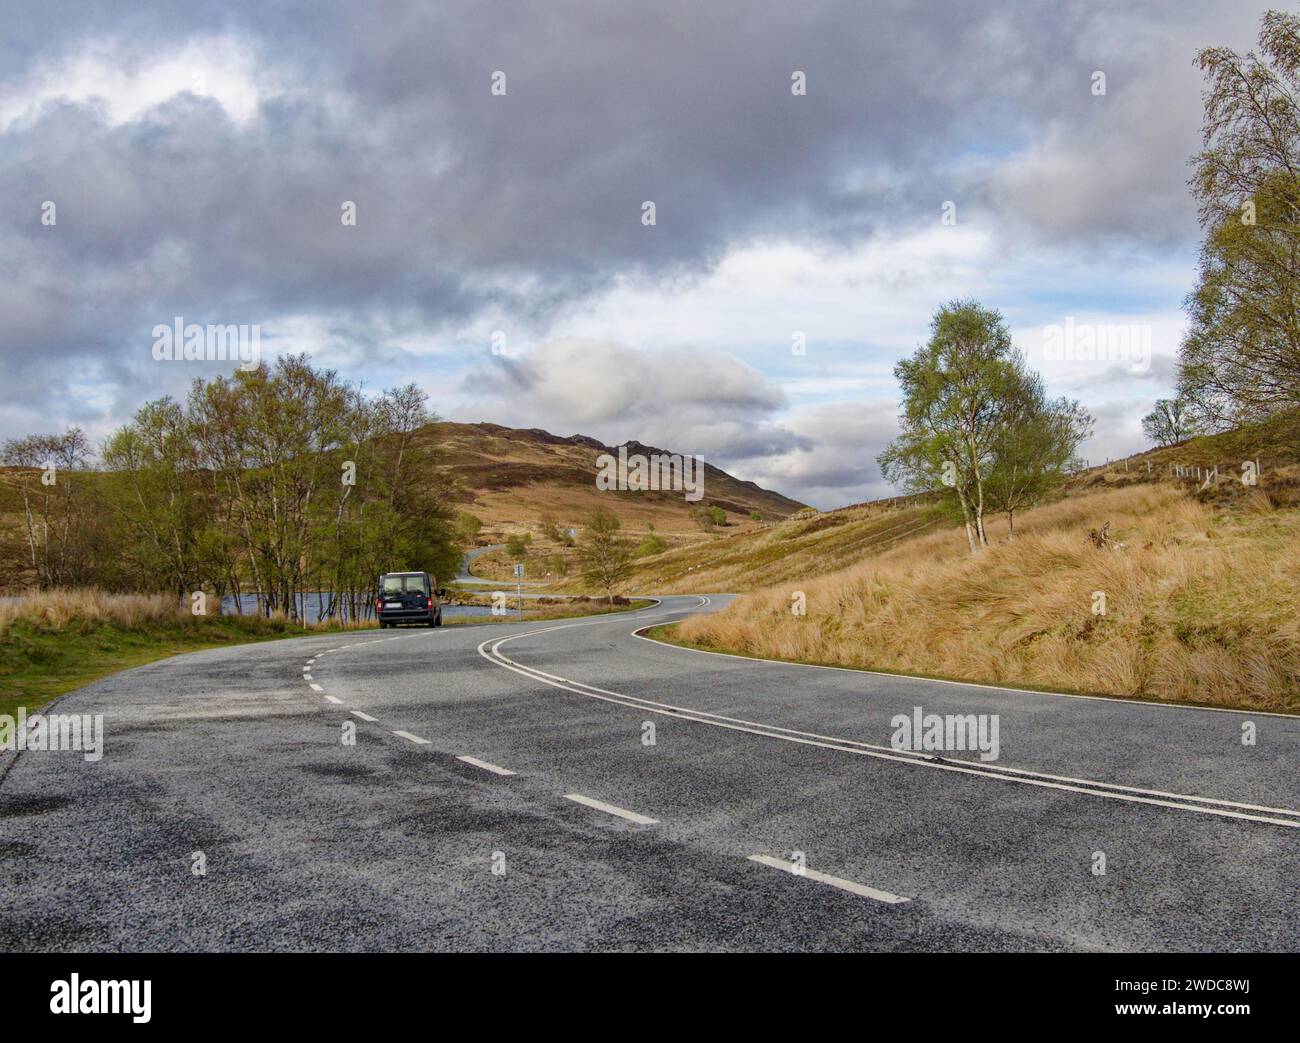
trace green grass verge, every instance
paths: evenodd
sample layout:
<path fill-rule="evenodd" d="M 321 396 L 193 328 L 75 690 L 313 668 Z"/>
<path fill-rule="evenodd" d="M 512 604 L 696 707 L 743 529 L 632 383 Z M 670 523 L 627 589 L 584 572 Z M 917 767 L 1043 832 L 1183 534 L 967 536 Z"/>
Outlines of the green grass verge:
<path fill-rule="evenodd" d="M 256 617 L 181 617 L 174 622 L 150 621 L 134 627 L 83 621 L 58 629 L 17 621 L 0 640 L 0 714 L 13 715 L 19 706 L 31 713 L 56 697 L 117 672 L 183 653 L 232 645 L 331 633 L 343 628 L 306 629 L 290 622 Z M 527 613 L 524 623 L 635 610 L 654 603 L 645 599 L 636 599 L 625 605 L 558 606 Z M 463 617 L 447 620 L 448 625 L 494 624 L 519 622 L 517 614 L 504 617 Z"/>
<path fill-rule="evenodd" d="M 20 705 L 30 712 L 58 696 L 116 672 L 186 652 L 237 644 L 329 633 L 327 629 L 309 630 L 289 622 L 250 617 L 225 616 L 182 618 L 173 621 L 150 621 L 131 627 L 108 623 L 74 622 L 59 630 L 22 621 L 15 622 L 0 640 L 0 714 L 12 714 Z"/>

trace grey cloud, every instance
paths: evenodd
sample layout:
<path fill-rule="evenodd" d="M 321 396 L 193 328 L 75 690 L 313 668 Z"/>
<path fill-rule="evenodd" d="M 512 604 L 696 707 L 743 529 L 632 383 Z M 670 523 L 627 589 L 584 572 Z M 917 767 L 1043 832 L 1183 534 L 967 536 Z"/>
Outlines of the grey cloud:
<path fill-rule="evenodd" d="M 1186 70 L 1194 45 L 1248 42 L 1258 14 L 1200 0 L 1133 7 L 1130 3 L 965 5 L 944 2 L 698 4 L 564 1 L 544 4 L 416 3 L 230 5 L 45 3 L 9 20 L 0 53 L 0 90 L 19 90 L 27 75 L 95 41 L 118 41 L 124 63 L 141 68 L 210 33 L 235 36 L 289 87 L 240 124 L 213 99 L 181 92 L 132 122 L 111 125 L 96 105 L 59 101 L 0 134 L 0 366 L 0 401 L 12 408 L 35 381 L 58 402 L 81 374 L 151 397 L 176 382 L 146 367 L 149 328 L 178 314 L 200 321 L 263 323 L 312 314 L 363 364 L 401 356 L 397 341 L 415 332 L 457 334 L 489 308 L 541 337 L 557 310 L 632 274 L 670 282 L 706 270 L 731 248 L 765 235 L 850 242 L 886 229 L 935 220 L 943 198 L 969 199 L 1011 234 L 1077 245 L 1109 236 L 1158 244 L 1189 236 L 1183 162 L 1196 143 L 1197 105 Z M 725 436 L 706 401 L 677 396 L 668 415 L 639 418 L 732 448 L 738 460 L 800 448 L 800 438 L 769 419 L 782 403 L 728 369 L 721 398 L 766 419 Z M 640 416 L 616 396 L 575 404 L 602 424 Z M 1092 67 L 1110 69 L 1109 109 L 1095 106 L 1085 87 Z M 47 198 L 59 202 L 59 226 L 41 227 L 38 206 Z M 508 96 L 492 97 L 488 77 L 498 68 L 508 75 Z M 358 227 L 340 226 L 341 201 L 358 203 Z M 790 96 L 792 70 L 808 73 L 808 97 Z M 658 226 L 641 226 L 640 203 L 657 202 Z"/>
<path fill-rule="evenodd" d="M 785 418 L 785 423 L 802 434 L 801 443 L 740 469 L 741 476 L 774 488 L 821 509 L 891 495 L 890 488 L 881 476 L 875 458 L 897 432 L 896 403 L 878 401 L 868 406 L 846 403 L 831 403 L 801 408 Z"/>
<path fill-rule="evenodd" d="M 772 424 L 771 417 L 786 405 L 784 394 L 762 373 L 726 353 L 680 349 L 656 351 L 600 341 L 562 338 L 548 341 L 522 357 L 486 356 L 463 380 L 463 390 L 473 398 L 475 411 L 508 418 L 503 421 L 521 427 L 561 425 L 563 433 L 586 433 L 612 444 L 632 439 L 678 451 L 704 453 L 711 462 L 742 459 L 787 449 L 800 443 L 797 436 Z"/>

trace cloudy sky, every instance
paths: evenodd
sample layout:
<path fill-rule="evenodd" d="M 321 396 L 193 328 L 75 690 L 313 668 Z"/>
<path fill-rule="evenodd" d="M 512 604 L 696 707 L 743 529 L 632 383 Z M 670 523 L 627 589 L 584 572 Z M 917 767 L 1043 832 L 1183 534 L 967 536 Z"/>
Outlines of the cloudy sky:
<path fill-rule="evenodd" d="M 873 459 L 895 430 L 894 362 L 922 342 L 939 303 L 968 295 L 1000 310 L 1053 393 L 1079 397 L 1099 421 L 1085 454 L 1095 461 L 1142 447 L 1139 417 L 1168 391 L 1199 239 L 1186 164 L 1199 144 L 1201 82 L 1192 57 L 1202 45 L 1252 46 L 1263 7 L 1244 0 L 1058 3 L 699 0 L 321 4 L 43 3 L 8 4 L 0 49 L 0 438 L 80 424 L 98 440 L 149 398 L 182 393 L 193 376 L 231 365 L 156 362 L 152 327 L 173 321 L 260 324 L 263 355 L 300 350 L 373 389 L 416 380 L 441 415 L 702 453 L 710 462 L 824 508 L 887 494 Z M 1132 333 L 1128 354 L 1092 361 L 1047 347 L 1068 322 L 1073 330 Z M 343 203 L 355 203 L 356 225 L 342 223 Z"/>

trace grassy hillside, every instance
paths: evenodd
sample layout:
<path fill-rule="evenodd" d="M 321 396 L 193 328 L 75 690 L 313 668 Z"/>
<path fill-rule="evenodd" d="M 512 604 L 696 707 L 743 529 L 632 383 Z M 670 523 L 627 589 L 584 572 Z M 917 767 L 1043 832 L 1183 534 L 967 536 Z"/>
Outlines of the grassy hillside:
<path fill-rule="evenodd" d="M 991 523 L 991 548 L 972 558 L 960 533 L 943 529 L 919 535 L 829 575 L 793 577 L 743 598 L 716 616 L 689 618 L 675 636 L 699 647 L 769 657 L 1006 684 L 1271 710 L 1300 710 L 1300 511 L 1274 508 L 1268 493 L 1250 494 L 1232 510 L 1199 502 L 1176 484 L 1151 482 L 1128 487 L 1087 489 L 1023 515 L 1012 541 L 1000 519 Z M 1095 547 L 1087 533 L 1107 522 L 1119 547 Z M 1289 490 L 1296 477 L 1293 469 L 1277 477 L 1276 489 Z M 796 590 L 806 597 L 806 616 L 791 612 Z M 1105 615 L 1093 614 L 1097 591 L 1105 592 Z"/>
<path fill-rule="evenodd" d="M 821 515 L 799 530 L 797 521 L 648 559 L 642 566 L 643 590 L 664 580 L 663 589 L 753 591 L 720 614 L 686 620 L 671 636 L 698 647 L 773 658 L 1026 686 L 1300 713 L 1300 413 L 1292 411 L 1260 424 L 1151 451 L 1089 470 L 1071 482 L 1060 501 L 1017 516 L 1016 539 L 1008 540 L 1005 519 L 990 519 L 991 548 L 975 558 L 968 553 L 962 531 L 942 514 L 919 505 L 890 510 L 872 504 Z M 1096 548 L 1088 534 L 1107 523 L 1116 548 Z M 1259 464 L 1258 484 L 1242 483 L 1242 462 Z M 790 610 L 797 590 L 806 598 L 806 616 Z M 1092 612 L 1097 590 L 1106 594 L 1105 615 Z M 887 519 L 910 523 L 880 532 Z"/>
<path fill-rule="evenodd" d="M 464 508 L 479 517 L 490 530 L 512 532 L 535 527 L 538 519 L 549 512 L 561 526 L 577 526 L 598 506 L 615 511 L 628 531 L 645 531 L 648 522 L 661 531 L 699 535 L 690 510 L 700 504 L 720 506 L 727 514 L 729 525 L 751 526 L 750 512 L 757 512 L 765 519 L 782 519 L 804 506 L 779 494 L 740 480 L 706 463 L 702 500 L 688 503 L 679 491 L 600 491 L 595 486 L 597 456 L 617 451 L 586 436 L 559 437 L 540 430 L 519 430 L 486 423 L 468 424 L 441 422 L 429 428 L 442 447 L 449 467 L 467 492 Z M 628 453 L 658 454 L 666 451 L 631 442 Z"/>
<path fill-rule="evenodd" d="M 734 592 L 750 590 L 775 582 L 823 574 L 948 523 L 933 508 L 913 503 L 903 506 L 868 505 L 819 514 L 812 513 L 754 529 L 716 536 L 639 560 L 628 589 L 655 593 Z"/>
<path fill-rule="evenodd" d="M 845 508 L 713 537 L 640 560 L 628 589 L 682 593 L 751 592 L 785 580 L 803 580 L 836 572 L 912 538 L 947 529 L 964 551 L 964 538 L 953 517 L 928 505 L 924 497 L 905 497 Z M 1261 424 L 1217 435 L 1199 437 L 1172 447 L 1155 449 L 1091 469 L 1075 478 L 1063 493 L 1068 498 L 1104 490 L 1157 486 L 1176 489 L 1205 505 L 1250 511 L 1300 507 L 1300 412 L 1288 412 Z M 1248 486 L 1239 481 L 1244 460 L 1257 461 L 1262 471 L 1258 485 Z M 1193 471 L 1219 467 L 1219 477 L 1207 485 Z M 1193 468 L 1190 477 L 1175 476 L 1171 467 Z"/>

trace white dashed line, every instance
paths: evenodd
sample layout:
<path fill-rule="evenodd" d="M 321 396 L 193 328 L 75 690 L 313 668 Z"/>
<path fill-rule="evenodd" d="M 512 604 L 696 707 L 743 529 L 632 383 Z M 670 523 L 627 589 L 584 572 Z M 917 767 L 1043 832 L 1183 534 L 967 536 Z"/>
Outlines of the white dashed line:
<path fill-rule="evenodd" d="M 868 898 L 888 904 L 909 903 L 910 899 L 810 869 L 799 870 L 795 863 L 767 855 L 750 855 L 749 860 L 784 871 L 793 875 L 800 876 Z"/>
<path fill-rule="evenodd" d="M 304 671 L 303 675 L 303 679 L 309 682 L 313 680 L 313 675 L 309 673 Z"/>
<path fill-rule="evenodd" d="M 337 698 L 330 695 L 325 695 L 325 699 L 329 702 L 336 705 L 342 705 L 343 701 Z"/>
<path fill-rule="evenodd" d="M 431 744 L 431 741 L 402 730 L 394 730 L 393 734 L 408 740 L 419 745 L 426 745 Z"/>
<path fill-rule="evenodd" d="M 514 776 L 516 772 L 470 756 L 458 756 L 457 759 L 461 761 L 495 774 L 503 776 Z"/>
<path fill-rule="evenodd" d="M 363 712 L 354 710 L 350 712 L 355 716 L 364 721 L 375 723 L 378 719 Z"/>
<path fill-rule="evenodd" d="M 633 822 L 642 825 L 656 825 L 659 820 L 581 795 L 572 793 L 562 795 L 567 799 L 586 806 Z"/>
<path fill-rule="evenodd" d="M 310 688 L 314 691 L 319 692 L 323 692 L 323 688 L 319 684 L 311 683 Z"/>

